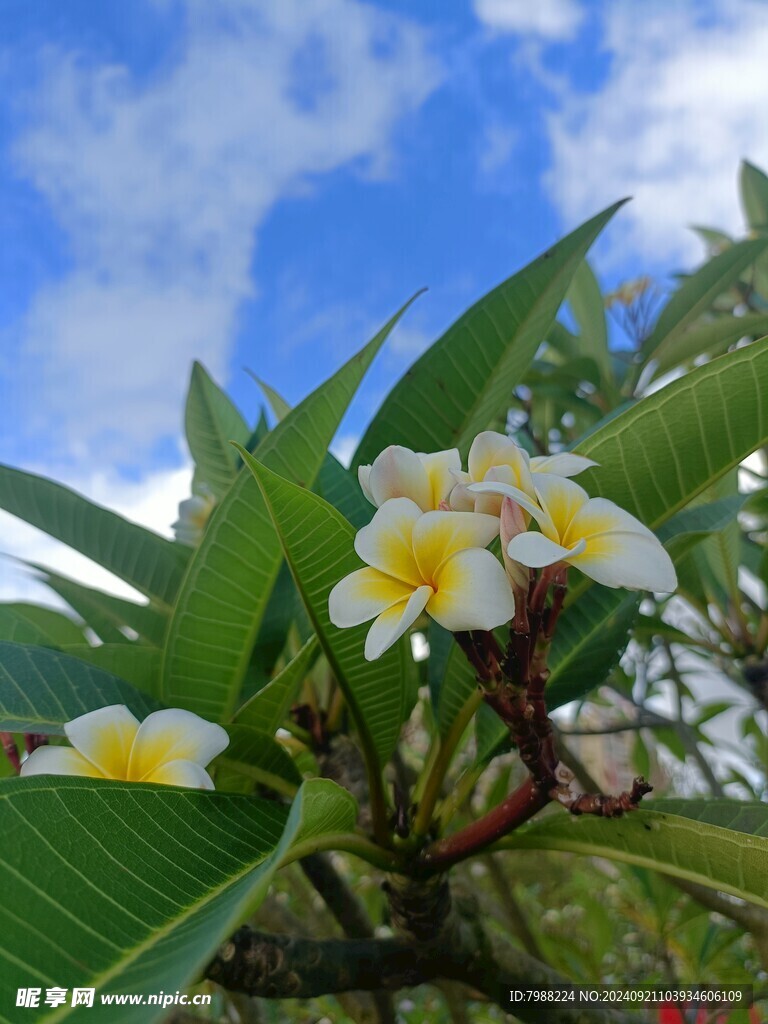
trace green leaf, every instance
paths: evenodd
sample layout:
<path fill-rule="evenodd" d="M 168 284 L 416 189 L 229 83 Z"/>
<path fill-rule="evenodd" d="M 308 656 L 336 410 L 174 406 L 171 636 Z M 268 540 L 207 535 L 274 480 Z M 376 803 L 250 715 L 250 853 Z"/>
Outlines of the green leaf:
<path fill-rule="evenodd" d="M 603 382 L 608 383 L 612 381 L 612 371 L 608 346 L 608 338 L 604 299 L 597 280 L 588 263 L 585 259 L 577 269 L 573 277 L 567 298 L 571 311 L 579 327 L 579 339 L 578 348 L 581 354 L 589 355 L 598 366 Z"/>
<path fill-rule="evenodd" d="M 476 688 L 475 672 L 468 662 L 464 653 L 453 641 L 445 660 L 445 669 L 439 687 L 437 700 L 433 699 L 437 723 L 442 736 L 446 735 L 454 721 Z M 501 728 L 504 733 L 507 729 Z M 454 640 L 449 632 L 449 637 Z"/>
<path fill-rule="evenodd" d="M 749 494 L 735 494 L 715 501 L 695 505 L 678 513 L 665 523 L 656 531 L 659 539 L 674 558 L 680 557 L 698 542 L 733 525 L 737 520 L 737 516 L 748 498 Z"/>
<path fill-rule="evenodd" d="M 633 743 L 632 758 L 632 765 L 635 772 L 645 778 L 649 778 L 651 773 L 651 762 L 648 747 L 640 731 L 638 731 L 635 736 Z"/>
<path fill-rule="evenodd" d="M 188 557 L 187 550 L 60 485 L 43 477 L 0 465 L 0 508 L 35 526 L 96 562 L 145 594 L 167 605 L 174 603 Z"/>
<path fill-rule="evenodd" d="M 363 494 L 355 475 L 345 468 L 334 455 L 328 453 L 323 462 L 313 489 L 329 503 L 339 510 L 355 527 L 360 528 L 370 521 L 373 511 L 372 507 Z M 291 411 L 291 407 L 281 395 L 259 378 L 253 375 L 268 401 L 278 423 Z"/>
<path fill-rule="evenodd" d="M 733 238 L 720 230 L 698 225 L 691 225 L 691 230 L 696 233 L 709 249 L 711 255 L 730 247 L 733 243 Z"/>
<path fill-rule="evenodd" d="M 502 723 L 496 714 L 487 704 L 483 703 L 479 707 L 475 717 L 476 755 L 476 762 L 482 764 L 501 752 L 511 749 L 511 742 L 508 730 L 500 727 Z"/>
<path fill-rule="evenodd" d="M 734 701 L 719 701 L 704 706 L 699 712 L 692 724 L 697 729 L 707 722 L 721 714 L 734 708 Z"/>
<path fill-rule="evenodd" d="M 744 159 L 741 164 L 740 173 L 740 192 L 743 211 L 750 228 L 754 230 L 768 230 L 768 178 L 764 172 Z"/>
<path fill-rule="evenodd" d="M 665 746 L 673 755 L 677 759 L 684 764 L 686 761 L 687 753 L 686 748 L 679 733 L 675 727 L 654 727 L 654 735 L 657 741 Z"/>
<path fill-rule="evenodd" d="M 84 639 L 82 631 L 72 619 L 51 609 L 22 602 L 0 603 L 0 640 L 43 646 L 59 647 L 65 643 L 83 643 Z"/>
<path fill-rule="evenodd" d="M 96 988 L 98 994 L 175 992 L 193 982 L 220 944 L 260 904 L 279 865 L 291 856 L 291 847 L 329 832 L 344 832 L 353 828 L 357 810 L 351 795 L 326 779 L 304 783 L 289 812 L 277 802 L 236 795 L 88 779 L 37 777 L 0 782 L 0 872 L 5 914 L 25 926 L 4 930 L 0 943 L 5 968 L 0 979 L 2 1006 L 13 1006 L 17 988 L 33 984 Z M 96 1024 L 152 1024 L 168 1014 L 162 1007 L 122 1006 L 117 1016 L 114 1006 L 100 1005 L 98 1001 L 83 1015 Z M 81 1018 L 81 1011 L 64 1006 L 36 1011 L 35 1020 L 45 1024 Z"/>
<path fill-rule="evenodd" d="M 163 645 L 168 622 L 167 613 L 153 605 L 143 605 L 85 585 L 35 563 L 26 563 L 40 574 L 40 579 L 75 611 L 103 642 L 113 642 L 122 643 L 126 641 L 125 629 L 133 630 L 144 641 L 158 647 Z"/>
<path fill-rule="evenodd" d="M 281 422 L 288 414 L 291 410 L 291 405 L 274 389 L 263 380 L 250 371 L 248 371 L 255 381 L 263 393 L 277 422 Z"/>
<path fill-rule="evenodd" d="M 235 708 L 257 634 L 282 561 L 281 547 L 255 480 L 250 474 L 239 473 L 226 496 L 212 514 L 203 539 L 192 559 L 170 625 L 164 658 L 162 691 L 166 704 L 185 708 L 213 720 L 227 720 Z M 271 468 L 307 488 L 313 483 L 335 431 L 368 366 L 410 302 L 391 319 L 370 343 L 286 416 L 257 448 L 258 458 Z"/>
<path fill-rule="evenodd" d="M 306 676 L 318 652 L 318 642 L 316 636 L 311 636 L 294 658 L 265 686 L 239 708 L 233 717 L 233 724 L 251 726 L 271 735 L 282 725 L 299 686 Z"/>
<path fill-rule="evenodd" d="M 653 530 L 673 515 L 727 471 L 768 440 L 768 338 L 721 357 L 694 370 L 632 406 L 578 444 L 574 450 L 597 461 L 600 465 L 581 474 L 578 481 L 590 494 L 606 497 L 620 504 Z"/>
<path fill-rule="evenodd" d="M 356 529 L 360 529 L 370 521 L 375 510 L 365 498 L 355 475 L 343 467 L 334 456 L 329 454 L 324 461 L 319 473 L 314 490 L 330 504 L 337 508 L 341 513 Z"/>
<path fill-rule="evenodd" d="M 648 360 L 654 359 L 658 364 L 654 372 L 654 378 L 677 366 L 684 364 L 704 354 L 714 357 L 744 337 L 757 338 L 768 334 L 768 315 L 761 313 L 749 313 L 742 316 L 722 316 L 712 321 L 687 329 L 681 333 L 675 333 L 660 343 L 656 350 L 649 354 Z"/>
<path fill-rule="evenodd" d="M 159 707 L 157 703 L 117 677 L 71 656 L 44 648 L 3 642 L 0 646 L 0 731 L 63 734 L 64 724 L 85 713 L 111 704 L 125 704 L 140 720 Z"/>
<path fill-rule="evenodd" d="M 644 345 L 645 358 L 652 358 L 662 344 L 670 346 L 674 338 L 678 337 L 702 315 L 708 311 L 715 299 L 741 276 L 745 269 L 755 262 L 768 246 L 768 239 L 755 239 L 736 243 L 729 248 L 713 257 L 698 270 L 684 280 L 662 311 L 654 328 Z"/>
<path fill-rule="evenodd" d="M 127 682 L 142 692 L 154 697 L 159 696 L 159 678 L 161 662 L 161 650 L 152 647 L 134 644 L 103 644 L 95 647 L 82 643 L 64 645 L 63 649 L 66 654 L 86 662 Z"/>
<path fill-rule="evenodd" d="M 576 817 L 559 814 L 547 818 L 503 840 L 500 845 L 506 849 L 550 849 L 602 857 L 656 870 L 728 893 L 767 908 L 766 881 L 768 874 L 768 839 L 764 831 L 748 834 L 712 823 L 704 816 L 697 820 L 666 811 L 640 810 L 619 819 L 603 819 L 587 816 Z M 763 804 L 762 823 L 768 814 Z"/>
<path fill-rule="evenodd" d="M 421 452 L 455 447 L 466 450 L 474 436 L 485 428 L 504 406 L 550 329 L 573 276 L 595 238 L 620 205 L 620 202 L 586 223 L 476 303 L 408 370 L 388 395 L 361 442 L 353 461 L 353 467 L 372 462 L 384 447 L 397 443 Z"/>
<path fill-rule="evenodd" d="M 185 410 L 185 428 L 188 445 L 199 474 L 217 498 L 222 498 L 227 491 L 238 470 L 239 461 L 230 443 L 232 439 L 243 445 L 247 444 L 251 432 L 242 415 L 228 396 L 212 379 L 201 363 L 194 361 Z"/>
<path fill-rule="evenodd" d="M 244 792 L 252 792 L 256 784 L 263 785 L 285 796 L 293 797 L 302 781 L 302 776 L 286 749 L 268 732 L 245 725 L 230 725 L 227 730 L 230 736 L 230 744 L 214 763 L 216 788 L 220 790 Z"/>
<path fill-rule="evenodd" d="M 353 547 L 355 531 L 339 512 L 318 496 L 283 479 L 243 451 L 243 457 L 262 490 L 289 565 L 321 645 L 341 686 L 358 731 L 367 749 L 375 749 L 382 764 L 388 760 L 398 740 L 401 725 L 410 710 L 411 687 L 409 683 L 407 639 L 391 648 L 376 661 L 368 662 L 363 657 L 364 638 L 370 624 L 341 630 L 331 624 L 328 615 L 328 595 L 335 584 L 362 564 Z"/>
<path fill-rule="evenodd" d="M 548 707 L 554 708 L 580 697 L 604 683 L 610 672 L 618 662 L 629 641 L 632 626 L 638 614 L 639 594 L 594 585 L 559 618 L 549 659 L 550 675 L 546 689 Z"/>
<path fill-rule="evenodd" d="M 712 825 L 744 834 L 768 838 L 768 805 L 758 801 L 741 801 L 724 798 L 712 798 L 708 797 L 695 799 L 669 798 L 648 801 L 647 806 L 649 810 L 688 818 L 694 821 Z"/>
<path fill-rule="evenodd" d="M 291 629 L 295 626 L 301 637 L 308 636 L 311 631 L 304 612 L 303 606 L 287 564 L 282 562 L 259 627 L 249 668 L 249 676 L 245 688 L 249 696 L 253 692 L 249 687 L 255 678 L 258 687 L 263 686 L 273 673 L 276 664 L 286 646 Z"/>

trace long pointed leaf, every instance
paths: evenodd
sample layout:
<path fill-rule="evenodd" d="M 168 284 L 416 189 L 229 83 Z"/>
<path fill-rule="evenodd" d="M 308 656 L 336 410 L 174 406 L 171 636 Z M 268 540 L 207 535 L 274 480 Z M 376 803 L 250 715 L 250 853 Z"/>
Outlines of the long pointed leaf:
<path fill-rule="evenodd" d="M 84 637 L 81 628 L 70 618 L 51 609 L 21 602 L 0 604 L 0 640 L 43 646 L 59 647 L 66 643 L 84 643 Z"/>
<path fill-rule="evenodd" d="M 35 526 L 96 562 L 145 594 L 167 605 L 171 605 L 177 594 L 188 558 L 187 550 L 99 505 L 68 488 L 40 476 L 0 465 L 0 508 Z"/>
<path fill-rule="evenodd" d="M 122 643 L 118 644 L 102 644 L 97 647 L 82 643 L 62 646 L 64 653 L 96 667 L 130 684 L 143 693 L 156 698 L 159 694 L 159 678 L 161 662 L 161 651 L 156 648 L 143 645 Z"/>
<path fill-rule="evenodd" d="M 647 358 L 657 360 L 657 366 L 653 376 L 658 376 L 677 366 L 684 364 L 703 354 L 718 355 L 731 345 L 746 337 L 758 338 L 768 334 L 768 314 L 755 313 L 742 316 L 722 316 L 710 322 L 689 328 L 683 332 L 673 334 L 660 343 L 658 347 Z"/>
<path fill-rule="evenodd" d="M 99 1004 L 102 994 L 175 992 L 193 982 L 221 942 L 260 904 L 276 871 L 295 843 L 326 833 L 351 830 L 357 811 L 352 796 L 328 780 L 314 780 L 303 785 L 289 812 L 279 803 L 244 796 L 78 778 L 36 778 L 0 781 L 0 879 L 5 913 L 21 924 L 0 934 L 0 1006 L 15 1006 L 16 989 L 31 984 L 97 988 L 98 1000 L 86 1013 L 66 1005 L 54 1009 L 42 1006 L 33 1016 L 45 1024 L 86 1018 L 96 1024 L 152 1024 L 168 1014 L 162 1006 Z"/>
<path fill-rule="evenodd" d="M 768 178 L 763 171 L 745 159 L 740 166 L 740 190 L 743 210 L 748 223 L 751 229 L 763 231 L 768 230 Z"/>
<path fill-rule="evenodd" d="M 134 631 L 144 640 L 157 647 L 162 646 L 168 622 L 168 615 L 155 606 L 139 604 L 81 583 L 36 563 L 26 563 L 40 574 L 40 579 L 78 614 L 103 642 L 125 642 L 127 638 L 124 631 L 126 627 Z"/>
<path fill-rule="evenodd" d="M 365 738 L 367 749 L 375 748 L 382 764 L 387 761 L 397 742 L 402 722 L 407 713 L 410 694 L 409 680 L 402 644 L 396 645 L 375 662 L 366 662 L 363 656 L 363 640 L 368 624 L 350 629 L 339 629 L 331 624 L 328 615 L 328 595 L 334 584 L 361 565 L 353 547 L 355 531 L 340 513 L 318 496 L 294 485 L 271 472 L 253 458 L 243 453 L 246 463 L 261 487 L 296 583 L 324 651 L 343 690 L 359 733 Z"/>
<path fill-rule="evenodd" d="M 662 344 L 669 347 L 672 339 L 679 336 L 703 314 L 708 311 L 715 299 L 740 277 L 744 270 L 756 261 L 768 247 L 768 238 L 749 240 L 737 243 L 715 256 L 689 277 L 685 279 L 680 287 L 672 296 L 660 315 L 654 329 L 644 345 L 644 351 L 650 359 Z"/>
<path fill-rule="evenodd" d="M 574 451 L 598 461 L 599 466 L 583 473 L 578 480 L 589 493 L 611 499 L 639 518 L 646 525 L 654 530 L 745 457 L 768 442 L 768 338 L 707 363 L 642 400 L 579 443 Z"/>
<path fill-rule="evenodd" d="M 200 362 L 194 361 L 185 410 L 185 428 L 189 448 L 200 476 L 209 485 L 216 498 L 223 498 L 237 472 L 239 461 L 229 442 L 234 439 L 242 444 L 247 444 L 251 431 L 239 411 L 229 397 L 217 386 Z"/>
<path fill-rule="evenodd" d="M 619 202 L 580 227 L 476 303 L 412 366 L 390 392 L 359 445 L 352 466 L 370 462 L 389 444 L 401 444 L 419 452 L 454 447 L 466 450 L 475 434 L 485 429 L 504 406 L 549 331 L 571 281 L 592 242 L 620 206 Z"/>
<path fill-rule="evenodd" d="M 550 817 L 502 841 L 501 845 L 507 849 L 543 849 L 567 851 L 613 859 L 659 871 L 737 896 L 768 909 L 768 891 L 765 886 L 768 875 L 768 836 L 747 834 L 667 812 L 639 810 L 620 819 L 576 818 L 560 814 Z"/>
<path fill-rule="evenodd" d="M 233 724 L 251 726 L 273 735 L 283 722 L 293 699 L 300 684 L 304 679 L 318 652 L 318 642 L 316 636 L 311 636 L 294 658 L 264 687 L 239 708 L 233 718 Z"/>
<path fill-rule="evenodd" d="M 140 719 L 160 707 L 154 700 L 133 688 L 129 683 L 74 657 L 44 648 L 3 642 L 0 646 L 0 731 L 62 734 L 64 724 L 85 713 L 112 704 L 125 704 Z"/>

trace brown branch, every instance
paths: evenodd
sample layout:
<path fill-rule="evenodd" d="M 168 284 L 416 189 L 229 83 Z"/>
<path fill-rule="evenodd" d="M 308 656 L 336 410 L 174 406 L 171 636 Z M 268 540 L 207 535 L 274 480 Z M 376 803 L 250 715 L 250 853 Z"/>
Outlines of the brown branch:
<path fill-rule="evenodd" d="M 349 938 L 373 938 L 373 927 L 363 905 L 333 866 L 328 855 L 317 853 L 304 858 L 300 862 L 301 869 L 312 885 L 323 899 L 344 933 Z"/>
<path fill-rule="evenodd" d="M 374 934 L 373 927 L 363 905 L 333 866 L 329 857 L 321 852 L 302 859 L 300 865 L 306 877 L 323 899 L 345 934 L 350 939 L 372 938 Z M 375 991 L 372 996 L 379 1024 L 395 1024 L 396 1016 L 390 993 L 382 991 Z"/>
<path fill-rule="evenodd" d="M 464 983 L 509 1012 L 509 989 L 570 984 L 569 980 L 543 964 L 503 943 L 490 948 L 457 941 L 453 932 L 449 941 L 429 944 L 412 943 L 398 939 L 324 940 L 270 935 L 243 927 L 223 946 L 206 971 L 207 976 L 229 990 L 272 999 L 289 998 L 309 998 L 348 991 L 368 991 L 383 988 L 395 990 L 445 978 Z M 550 1024 L 629 1024 L 630 1018 L 609 1010 L 579 1009 L 562 1004 L 548 1004 Z M 526 1024 L 541 1021 L 541 1008 L 533 1002 L 515 1005 L 514 1014 Z"/>
<path fill-rule="evenodd" d="M 455 833 L 427 846 L 421 853 L 421 859 L 426 868 L 442 870 L 465 859 L 494 842 L 528 820 L 548 803 L 552 798 L 529 777 L 509 796 L 489 813 Z"/>

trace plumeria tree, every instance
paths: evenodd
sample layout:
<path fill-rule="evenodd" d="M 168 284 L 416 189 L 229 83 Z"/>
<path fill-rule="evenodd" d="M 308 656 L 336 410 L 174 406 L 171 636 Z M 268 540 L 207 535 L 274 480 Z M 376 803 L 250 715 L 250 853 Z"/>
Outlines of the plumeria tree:
<path fill-rule="evenodd" d="M 674 917 L 693 899 L 739 924 L 745 952 L 728 960 L 729 982 L 747 981 L 767 950 L 768 818 L 756 771 L 719 782 L 701 746 L 700 722 L 664 719 L 716 778 L 717 792 L 659 798 L 640 769 L 624 788 L 603 790 L 573 751 L 579 718 L 554 711 L 611 699 L 637 733 L 654 725 L 648 663 L 662 659 L 661 681 L 689 700 L 681 651 L 715 660 L 750 691 L 756 744 L 768 637 L 760 580 L 765 507 L 760 491 L 746 505 L 734 474 L 768 439 L 768 324 L 752 282 L 768 253 L 768 180 L 747 168 L 756 238 L 725 244 L 664 301 L 642 280 L 611 298 L 633 344 L 610 350 L 604 302 L 584 256 L 617 207 L 596 216 L 477 302 L 412 366 L 387 396 L 346 469 L 327 450 L 360 381 L 409 302 L 361 351 L 294 409 L 262 383 L 271 412 L 251 426 L 199 364 L 193 368 L 184 422 L 196 476 L 171 543 L 50 480 L 1 466 L 0 506 L 97 561 L 145 596 L 130 602 L 32 565 L 70 610 L 65 613 L 18 603 L 0 606 L 0 720 L 6 756 L 1 783 L 3 911 L 0 1019 L 123 1021 L 271 1020 L 304 1019 L 297 1000 L 309 1000 L 336 1021 L 456 1020 L 502 1020 L 511 989 L 576 981 L 671 981 L 652 958 L 618 965 L 620 904 L 645 885 L 644 898 Z M 604 888 L 615 959 L 582 957 L 571 928 L 555 944 L 547 939 L 543 907 L 593 906 L 579 926 L 589 937 L 596 887 Z M 711 560 L 742 509 L 749 564 L 718 591 Z M 548 1006 L 549 1021 L 642 1020 L 642 1015 L 565 1005 Z M 106 1005 L 101 995 L 162 994 L 177 1003 Z M 521 1021 L 544 1020 L 537 1003 L 514 1003 Z M 81 1011 L 68 994 L 94 987 L 95 1006 Z M 393 1004 L 392 992 L 425 984 L 415 1002 Z M 37 987 L 40 1000 L 16 1009 L 17 992 Z M 725 307 L 723 296 L 746 286 L 750 299 Z M 566 879 L 560 857 L 578 854 Z M 212 994 L 209 1007 L 179 1001 Z"/>

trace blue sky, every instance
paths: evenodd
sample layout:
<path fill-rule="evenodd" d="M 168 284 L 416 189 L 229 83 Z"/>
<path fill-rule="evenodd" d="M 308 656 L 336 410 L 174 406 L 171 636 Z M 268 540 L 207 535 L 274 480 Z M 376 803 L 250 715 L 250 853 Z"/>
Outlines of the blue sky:
<path fill-rule="evenodd" d="M 0 16 L 0 460 L 56 477 L 166 532 L 190 479 L 181 433 L 183 395 L 191 361 L 199 357 L 254 419 L 260 402 L 246 365 L 296 402 L 336 368 L 417 288 L 429 288 L 391 339 L 343 426 L 338 448 L 348 451 L 386 390 L 418 353 L 473 300 L 561 235 L 623 194 L 636 196 L 594 252 L 597 269 L 606 286 L 647 271 L 662 279 L 701 255 L 685 224 L 704 223 L 741 231 L 735 183 L 741 156 L 767 166 L 768 6 L 756 0 L 588 3 L 584 0 L 378 0 L 137 0 L 96 3 L 91 0 L 4 0 Z M 77 571 L 78 562 L 4 516 L 5 549 Z M 0 593 L 28 592 L 4 570 Z"/>

